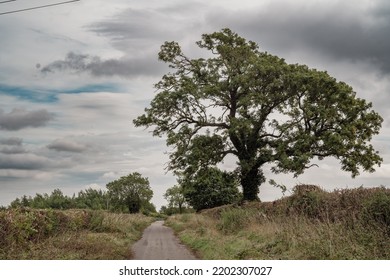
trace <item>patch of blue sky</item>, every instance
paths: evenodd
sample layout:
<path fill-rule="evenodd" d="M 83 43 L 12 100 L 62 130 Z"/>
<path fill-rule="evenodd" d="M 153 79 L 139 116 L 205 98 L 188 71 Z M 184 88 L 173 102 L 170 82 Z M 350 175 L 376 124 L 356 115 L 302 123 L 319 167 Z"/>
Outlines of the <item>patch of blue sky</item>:
<path fill-rule="evenodd" d="M 109 84 L 92 84 L 74 88 L 60 89 L 31 89 L 23 87 L 17 86 L 12 86 L 4 84 L 0 84 L 0 95 L 12 96 L 23 100 L 27 100 L 31 102 L 44 103 L 53 103 L 58 101 L 58 94 L 76 94 L 85 93 L 108 92 L 121 92 L 120 88 L 118 85 L 107 83 Z"/>
<path fill-rule="evenodd" d="M 53 92 L 45 90 L 39 89 L 30 89 L 22 87 L 5 85 L 6 84 L 0 84 L 0 94 L 3 95 L 11 96 L 15 97 L 19 99 L 26 100 L 33 102 L 46 103 L 51 103 L 57 101 L 55 94 L 53 94 Z"/>
<path fill-rule="evenodd" d="M 62 90 L 56 91 L 54 92 L 60 93 L 75 94 L 93 92 L 91 93 L 100 92 L 120 92 L 120 88 L 121 87 L 116 84 L 107 83 L 105 84 L 92 84 L 79 87 L 75 88 Z"/>

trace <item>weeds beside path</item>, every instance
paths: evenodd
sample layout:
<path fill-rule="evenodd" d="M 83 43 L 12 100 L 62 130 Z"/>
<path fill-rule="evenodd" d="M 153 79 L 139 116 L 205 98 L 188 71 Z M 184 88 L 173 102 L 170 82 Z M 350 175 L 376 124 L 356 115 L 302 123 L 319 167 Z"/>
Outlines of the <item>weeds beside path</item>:
<path fill-rule="evenodd" d="M 173 216 L 168 219 L 167 224 L 173 228 L 184 243 L 196 251 L 202 259 L 386 259 L 390 259 L 390 190 L 384 188 L 347 190 L 328 193 L 312 186 L 302 186 L 297 188 L 292 196 L 270 203 L 250 203 L 243 206 L 227 206 L 206 210 L 198 214 L 188 214 Z"/>
<path fill-rule="evenodd" d="M 0 211 L 0 259 L 74 259 L 78 260 L 83 259 L 91 260 L 95 259 L 131 259 L 131 245 L 141 237 L 143 230 L 155 220 L 143 215 L 117 214 L 100 211 L 72 210 L 63 211 L 53 210 L 13 209 Z"/>

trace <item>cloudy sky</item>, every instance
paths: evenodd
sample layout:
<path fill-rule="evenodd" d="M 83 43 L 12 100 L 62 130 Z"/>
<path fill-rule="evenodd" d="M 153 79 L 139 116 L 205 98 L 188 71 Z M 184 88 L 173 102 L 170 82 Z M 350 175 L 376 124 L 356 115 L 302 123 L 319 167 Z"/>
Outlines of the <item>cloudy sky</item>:
<path fill-rule="evenodd" d="M 267 176 L 289 187 L 299 183 L 318 184 L 328 189 L 349 187 L 387 185 L 390 175 L 390 110 L 390 2 L 385 0 L 361 0 L 357 1 L 323 0 L 310 1 L 296 0 L 239 0 L 196 1 L 162 0 L 135 1 L 129 0 L 82 0 L 74 3 L 0 16 L 0 205 L 7 205 L 17 197 L 39 193 L 49 193 L 55 188 L 61 188 L 65 194 L 71 195 L 87 187 L 104 188 L 107 182 L 136 171 L 149 178 L 154 194 L 153 202 L 159 207 L 166 203 L 162 196 L 166 189 L 176 183 L 175 177 L 164 170 L 168 157 L 164 139 L 155 138 L 147 131 L 133 126 L 132 120 L 142 113 L 156 93 L 153 86 L 168 69 L 156 59 L 159 48 L 164 41 L 178 41 L 187 55 L 196 57 L 199 53 L 195 44 L 202 34 L 217 31 L 227 26 L 249 40 L 257 42 L 262 50 L 284 58 L 290 63 L 298 63 L 329 72 L 332 76 L 351 85 L 360 97 L 372 102 L 374 109 L 385 118 L 381 132 L 372 142 L 385 160 L 374 174 L 363 174 L 352 180 L 349 173 L 341 172 L 337 161 L 331 159 L 320 162 L 320 167 L 311 169 L 298 178 L 273 175 L 266 169 Z M 0 4 L 0 13 L 61 2 L 52 0 L 19 0 Z M 271 200 L 282 195 L 279 190 L 264 183 L 260 196 L 262 200 Z"/>

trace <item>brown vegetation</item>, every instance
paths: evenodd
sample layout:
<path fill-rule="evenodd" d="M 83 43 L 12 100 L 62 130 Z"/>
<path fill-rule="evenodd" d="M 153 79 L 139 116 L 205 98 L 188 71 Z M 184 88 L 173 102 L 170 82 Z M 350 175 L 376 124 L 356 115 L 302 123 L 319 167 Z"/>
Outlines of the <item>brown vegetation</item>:
<path fill-rule="evenodd" d="M 68 210 L 64 211 L 56 210 L 39 210 L 24 208 L 19 208 L 0 211 L 0 259 L 125 259 L 130 258 L 130 245 L 139 239 L 144 228 L 151 223 L 154 219 L 143 215 L 117 214 L 102 211 Z"/>

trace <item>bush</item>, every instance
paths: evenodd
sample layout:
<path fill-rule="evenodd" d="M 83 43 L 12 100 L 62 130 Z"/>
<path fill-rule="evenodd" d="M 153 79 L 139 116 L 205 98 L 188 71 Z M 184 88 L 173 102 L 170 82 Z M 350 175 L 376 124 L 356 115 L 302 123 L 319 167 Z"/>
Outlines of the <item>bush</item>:
<path fill-rule="evenodd" d="M 325 193 L 320 187 L 313 185 L 296 185 L 293 190 L 293 194 L 289 200 L 289 210 L 301 214 L 303 214 L 310 218 L 319 218 L 322 214 L 323 209 L 324 211 Z"/>
<path fill-rule="evenodd" d="M 198 172 L 191 177 L 186 178 L 183 182 L 184 195 L 190 206 L 191 206 L 197 211 L 217 207 L 223 205 L 234 203 L 240 200 L 241 198 L 238 188 L 238 182 L 235 174 L 224 171 L 222 171 L 215 167 L 208 167 L 198 171 Z"/>
<path fill-rule="evenodd" d="M 96 211 L 92 211 L 89 220 L 88 225 L 88 229 L 95 232 L 103 232 L 105 229 L 104 225 L 103 227 L 104 216 L 104 212 L 95 210 Z"/>
<path fill-rule="evenodd" d="M 245 228 L 249 224 L 253 221 L 256 214 L 257 210 L 253 209 L 232 208 L 224 210 L 220 213 L 220 217 L 218 225 L 217 224 L 218 229 L 225 233 L 234 233 Z"/>
<path fill-rule="evenodd" d="M 42 210 L 38 210 L 27 208 L 17 208 L 0 212 L 0 247 L 6 250 L 9 248 L 27 248 L 32 243 L 36 243 L 50 236 L 61 233 L 71 231 L 79 231 L 85 229 L 90 229 L 92 230 L 99 229 L 102 223 L 103 216 L 97 212 L 89 211 L 72 211 Z"/>
<path fill-rule="evenodd" d="M 386 227 L 388 232 L 390 233 L 390 192 L 385 192 L 384 188 L 383 191 L 378 191 L 370 198 L 364 203 L 364 207 L 363 216 L 367 222 L 373 221 L 381 225 Z"/>

